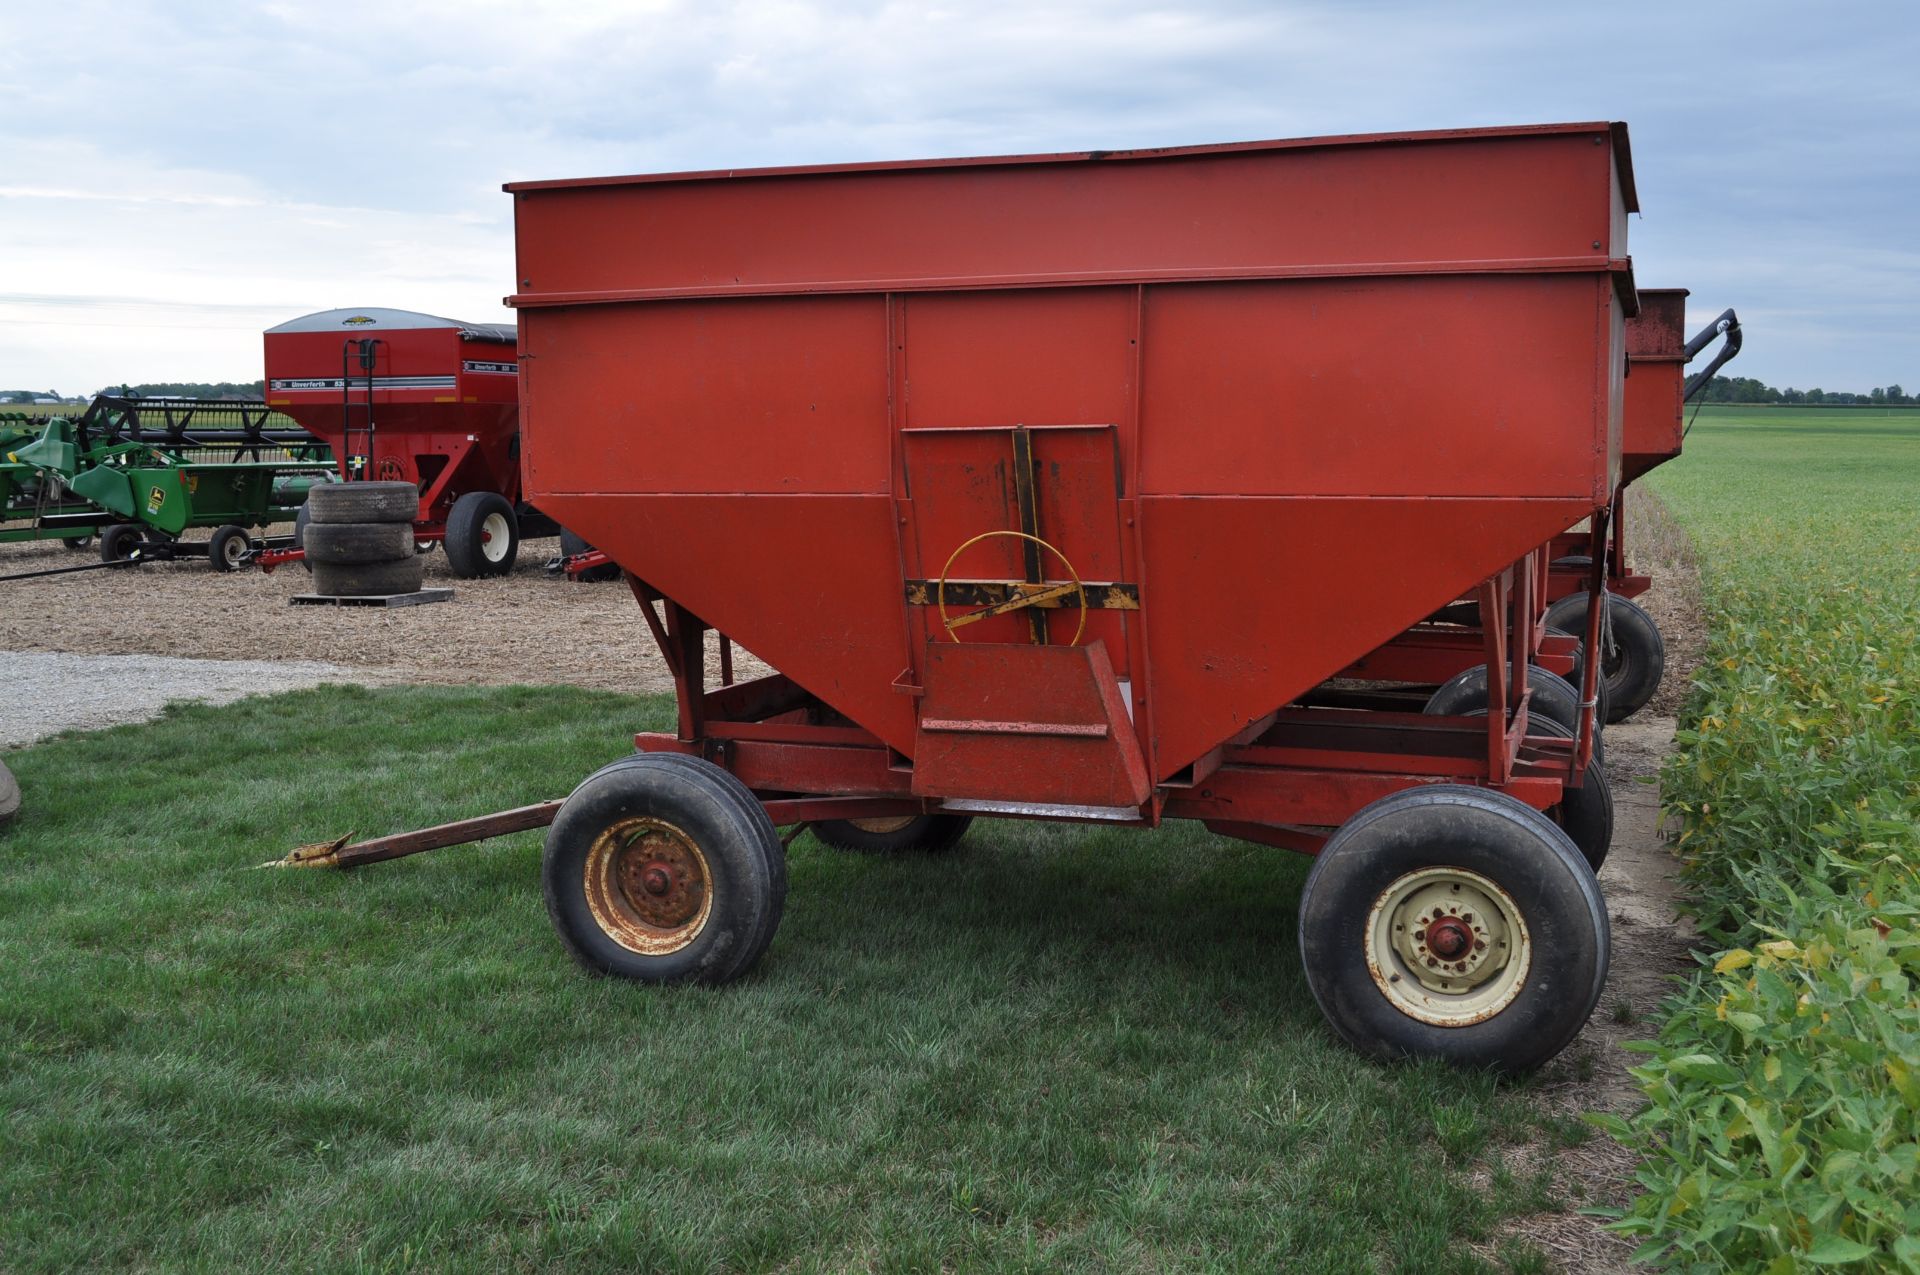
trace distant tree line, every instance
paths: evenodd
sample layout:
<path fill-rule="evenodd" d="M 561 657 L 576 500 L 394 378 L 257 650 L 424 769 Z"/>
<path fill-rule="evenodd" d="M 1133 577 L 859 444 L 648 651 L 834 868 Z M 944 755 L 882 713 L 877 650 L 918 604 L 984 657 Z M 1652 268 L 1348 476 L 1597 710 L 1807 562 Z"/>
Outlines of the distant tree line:
<path fill-rule="evenodd" d="M 0 404 L 12 405 L 23 404 L 30 404 L 50 398 L 56 400 L 65 401 L 63 397 L 54 390 L 40 391 L 20 390 L 0 391 Z"/>
<path fill-rule="evenodd" d="M 1803 390 L 1794 388 L 1778 389 L 1752 378 L 1715 376 L 1708 384 L 1700 397 L 1705 402 L 1767 404 L 1881 405 L 1913 405 L 1917 400 L 1897 384 L 1873 388 L 1868 394 L 1818 389 Z"/>
<path fill-rule="evenodd" d="M 186 397 L 206 399 L 258 399 L 264 397 L 264 381 L 208 383 L 147 383 L 104 388 L 99 393 L 123 396 L 136 395 L 147 397 Z"/>

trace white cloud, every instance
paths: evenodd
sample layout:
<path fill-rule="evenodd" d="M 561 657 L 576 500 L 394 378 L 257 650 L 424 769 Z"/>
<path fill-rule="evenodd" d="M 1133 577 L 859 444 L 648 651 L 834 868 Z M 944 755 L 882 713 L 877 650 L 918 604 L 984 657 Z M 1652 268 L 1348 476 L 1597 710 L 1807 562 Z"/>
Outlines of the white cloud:
<path fill-rule="evenodd" d="M 1690 286 L 1709 313 L 1731 302 L 1756 317 L 1739 369 L 1771 380 L 1844 386 L 1919 380 L 1920 290 L 1909 250 L 1916 177 L 1908 157 L 1920 118 L 1920 22 L 1905 5 L 1816 10 L 1778 0 L 1732 6 L 1631 3 L 1597 11 L 1517 3 L 1263 3 L 1247 0 L 926 3 L 678 0 L 288 0 L 252 5 L 205 0 L 71 0 L 0 12 L 0 288 L 17 299 L 0 304 L 0 383 L 91 387 L 126 377 L 233 379 L 258 373 L 259 347 L 228 307 L 258 305 L 271 318 L 322 306 L 388 304 L 486 320 L 512 285 L 510 207 L 498 186 L 517 178 L 1130 145 L 1596 117 L 1631 120 L 1646 218 L 1633 226 L 1641 282 Z M 116 316 L 63 298 L 123 298 Z M 1791 340 L 1775 340 L 1757 319 L 1791 325 Z"/>

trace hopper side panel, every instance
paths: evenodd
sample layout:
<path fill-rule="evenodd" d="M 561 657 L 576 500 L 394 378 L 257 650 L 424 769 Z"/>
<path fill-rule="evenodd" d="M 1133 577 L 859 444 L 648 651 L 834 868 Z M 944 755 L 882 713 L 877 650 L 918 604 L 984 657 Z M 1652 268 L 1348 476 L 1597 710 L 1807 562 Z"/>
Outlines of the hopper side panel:
<path fill-rule="evenodd" d="M 882 494 L 889 489 L 887 316 L 884 298 L 852 296 L 654 303 L 538 311 L 522 323 L 528 393 L 526 462 L 531 490 L 539 495 L 583 492 Z"/>
<path fill-rule="evenodd" d="M 1149 497 L 1140 501 L 1146 564 L 1142 606 L 1151 658 L 1149 695 L 1155 708 L 1154 779 L 1160 782 L 1264 714 L 1286 703 L 1453 600 L 1591 511 L 1586 500 L 1380 499 Z"/>
<path fill-rule="evenodd" d="M 891 686 L 909 662 L 892 502 L 883 496 L 836 496 L 569 494 L 534 493 L 534 504 L 605 551 L 630 571 L 896 749 L 911 752 L 915 729 L 912 699 Z"/>
<path fill-rule="evenodd" d="M 1580 497 L 1597 489 L 1595 453 L 1605 445 L 1610 340 L 1596 341 L 1595 329 L 1616 306 L 1604 275 L 1547 275 L 1291 281 L 1150 287 L 1145 305 L 1141 483 L 1146 494 L 1533 496 Z"/>
<path fill-rule="evenodd" d="M 521 305 L 599 293 L 931 286 L 1043 278 L 1134 278 L 1157 272 L 1340 270 L 1357 266 L 1589 259 L 1624 241 L 1602 187 L 1613 180 L 1614 154 L 1605 131 L 1461 136 L 1294 149 L 1232 150 L 1105 163 L 1084 159 L 1034 163 L 742 176 L 727 179 L 549 187 L 515 194 Z"/>

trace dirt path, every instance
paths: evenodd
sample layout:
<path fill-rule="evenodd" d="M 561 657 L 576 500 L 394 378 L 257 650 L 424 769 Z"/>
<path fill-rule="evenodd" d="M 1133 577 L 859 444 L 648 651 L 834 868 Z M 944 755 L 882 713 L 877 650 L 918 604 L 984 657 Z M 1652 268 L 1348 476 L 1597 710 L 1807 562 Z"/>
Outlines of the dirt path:
<path fill-rule="evenodd" d="M 1613 844 L 1599 878 L 1609 906 L 1612 946 L 1608 983 L 1596 1013 L 1576 1042 L 1540 1074 L 1540 1098 L 1550 1109 L 1571 1116 L 1587 1111 L 1631 1115 L 1643 1102 L 1628 1069 L 1640 1060 L 1621 1045 L 1651 1035 L 1653 1017 L 1674 976 L 1688 971 L 1692 926 L 1677 914 L 1681 893 L 1676 858 L 1663 833 L 1658 782 L 1660 767 L 1674 745 L 1675 711 L 1683 701 L 1706 641 L 1696 565 L 1686 535 L 1651 494 L 1637 496 L 1628 521 L 1631 559 L 1657 581 L 1641 601 L 1661 628 L 1667 649 L 1667 671 L 1655 700 L 1632 719 L 1606 727 L 1606 768 L 1616 811 Z M 1525 1239 L 1548 1253 L 1558 1269 L 1578 1275 L 1631 1271 L 1627 1259 L 1635 1246 L 1579 1212 L 1581 1208 L 1623 1205 L 1632 1196 L 1633 1157 L 1606 1135 L 1594 1131 L 1583 1144 L 1555 1156 L 1560 1208 L 1509 1221 L 1500 1234 Z M 1537 1169 L 1544 1153 L 1539 1147 L 1523 1147 L 1508 1157 L 1517 1173 Z"/>

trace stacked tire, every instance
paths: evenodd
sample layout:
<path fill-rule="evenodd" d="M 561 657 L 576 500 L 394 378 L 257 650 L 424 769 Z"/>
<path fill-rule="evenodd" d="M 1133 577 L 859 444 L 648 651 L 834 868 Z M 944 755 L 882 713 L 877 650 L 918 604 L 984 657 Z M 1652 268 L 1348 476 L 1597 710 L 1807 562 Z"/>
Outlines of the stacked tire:
<path fill-rule="evenodd" d="M 419 501 L 418 488 L 407 482 L 364 481 L 315 485 L 309 490 L 300 539 L 317 593 L 330 596 L 387 596 L 419 592 L 423 579 L 423 563 L 417 551 L 413 528 Z"/>

